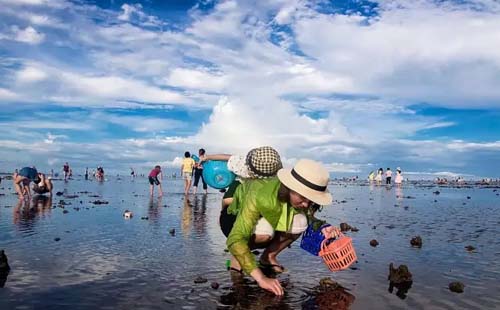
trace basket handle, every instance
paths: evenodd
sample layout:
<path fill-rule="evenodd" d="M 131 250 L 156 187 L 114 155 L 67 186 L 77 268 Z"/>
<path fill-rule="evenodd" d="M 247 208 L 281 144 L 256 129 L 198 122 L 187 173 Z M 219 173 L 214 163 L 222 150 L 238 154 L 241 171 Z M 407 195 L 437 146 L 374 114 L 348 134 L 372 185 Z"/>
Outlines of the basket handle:
<path fill-rule="evenodd" d="M 344 237 L 344 235 L 338 227 L 332 226 L 334 228 L 334 232 L 335 236 L 332 238 L 326 238 L 322 241 L 321 246 L 321 250 L 324 250 L 327 246 L 327 242 L 331 241 L 329 240 L 334 240 L 338 238 Z"/>
<path fill-rule="evenodd" d="M 337 227 L 333 226 L 329 224 L 324 224 L 320 229 L 321 233 L 324 235 L 322 232 L 323 229 L 328 227 L 332 227 L 332 235 L 333 235 L 330 239 L 339 237 L 342 233 L 340 229 Z"/>

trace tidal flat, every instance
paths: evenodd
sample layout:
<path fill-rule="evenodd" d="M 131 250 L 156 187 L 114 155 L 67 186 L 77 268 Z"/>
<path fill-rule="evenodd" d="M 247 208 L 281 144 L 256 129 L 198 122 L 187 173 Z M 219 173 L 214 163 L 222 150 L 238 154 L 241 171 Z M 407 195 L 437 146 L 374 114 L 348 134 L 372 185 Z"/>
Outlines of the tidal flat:
<path fill-rule="evenodd" d="M 298 240 L 277 258 L 287 271 L 277 276 L 285 288 L 285 297 L 278 298 L 262 290 L 249 278 L 226 270 L 226 260 L 230 258 L 218 222 L 222 194 L 212 188 L 207 195 L 202 194 L 183 196 L 181 179 L 163 179 L 163 198 L 149 198 L 149 184 L 146 178 L 111 177 L 105 182 L 87 181 L 79 178 L 66 182 L 55 179 L 53 199 L 39 198 L 30 203 L 20 202 L 14 192 L 11 181 L 3 179 L 0 185 L 0 250 L 4 249 L 11 270 L 0 278 L 0 309 L 302 309 L 500 309 L 500 239 L 500 187 L 475 185 L 458 187 L 437 186 L 431 183 L 414 182 L 398 187 L 375 186 L 365 183 L 331 182 L 329 189 L 333 194 L 335 202 L 318 213 L 318 217 L 336 226 L 346 222 L 359 230 L 345 232 L 352 240 L 359 260 L 348 269 L 331 273 L 321 259 L 301 249 Z M 392 287 L 388 279 L 390 263 L 407 266 L 413 277 L 410 287 Z M 328 277 L 341 287 L 330 291 L 318 289 L 321 280 Z M 451 292 L 449 284 L 457 281 L 464 284 L 463 293 Z M 421 237 L 421 246 L 412 246 L 411 240 L 417 236 Z M 133 217 L 125 218 L 124 211 L 130 211 Z"/>

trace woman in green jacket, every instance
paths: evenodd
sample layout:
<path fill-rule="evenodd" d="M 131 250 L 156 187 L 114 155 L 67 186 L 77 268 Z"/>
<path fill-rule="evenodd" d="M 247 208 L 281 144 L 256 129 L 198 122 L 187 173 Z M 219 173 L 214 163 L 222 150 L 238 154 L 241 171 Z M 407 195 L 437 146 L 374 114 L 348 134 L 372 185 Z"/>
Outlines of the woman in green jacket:
<path fill-rule="evenodd" d="M 278 280 L 266 277 L 258 266 L 250 249 L 259 248 L 265 248 L 260 259 L 260 264 L 273 267 L 277 271 L 283 271 L 283 267 L 279 265 L 276 259 L 279 253 L 296 240 L 307 227 L 307 219 L 305 215 L 308 209 L 315 204 L 322 205 L 329 205 L 332 201 L 332 197 L 327 188 L 329 180 L 329 172 L 319 163 L 311 160 L 303 159 L 297 162 L 293 169 L 280 169 L 277 174 L 277 178 L 257 179 L 245 182 L 239 186 L 234 193 L 233 201 L 226 212 L 237 215 L 236 220 L 227 240 L 228 249 L 235 258 L 232 262 L 232 269 L 240 269 L 254 278 L 260 287 L 270 291 L 277 295 L 283 295 L 283 289 Z M 331 233 L 325 230 L 324 235 Z"/>

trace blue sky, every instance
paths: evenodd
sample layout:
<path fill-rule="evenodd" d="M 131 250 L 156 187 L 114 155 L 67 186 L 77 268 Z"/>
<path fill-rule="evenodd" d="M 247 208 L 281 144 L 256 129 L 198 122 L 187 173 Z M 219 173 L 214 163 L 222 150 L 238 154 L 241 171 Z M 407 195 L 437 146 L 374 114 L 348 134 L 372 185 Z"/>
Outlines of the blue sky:
<path fill-rule="evenodd" d="M 401 167 L 408 177 L 462 176 L 469 177 L 499 177 L 500 169 L 496 163 L 500 157 L 500 4 L 494 1 L 406 1 L 306 1 L 302 0 L 236 1 L 135 1 L 0 0 L 0 145 L 0 171 L 9 171 L 27 165 L 36 165 L 40 170 L 60 169 L 67 160 L 76 170 L 102 165 L 114 173 L 127 173 L 130 166 L 145 172 L 156 164 L 177 169 L 185 149 L 194 152 L 202 146 L 210 153 L 244 153 L 255 146 L 272 145 L 281 153 L 286 165 L 292 165 L 300 158 L 311 158 L 324 162 L 334 176 L 364 175 L 379 167 Z"/>

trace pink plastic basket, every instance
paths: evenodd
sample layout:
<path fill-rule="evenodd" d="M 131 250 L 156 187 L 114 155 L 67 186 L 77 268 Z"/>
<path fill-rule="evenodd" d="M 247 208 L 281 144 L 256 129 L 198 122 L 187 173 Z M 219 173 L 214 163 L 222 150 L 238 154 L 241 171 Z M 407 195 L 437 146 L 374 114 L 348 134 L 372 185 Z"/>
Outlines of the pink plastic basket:
<path fill-rule="evenodd" d="M 357 257 L 354 248 L 352 244 L 352 238 L 346 236 L 339 231 L 339 233 L 335 240 L 324 240 L 321 245 L 321 249 L 318 256 L 322 257 L 325 263 L 331 271 L 338 271 L 343 270 L 347 268 L 356 261 Z"/>

